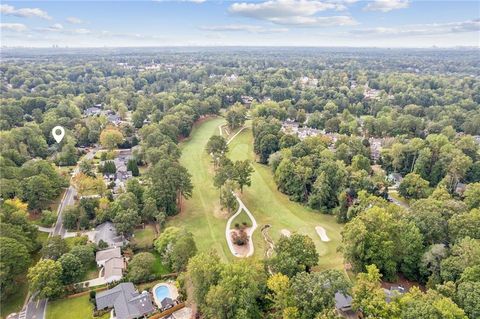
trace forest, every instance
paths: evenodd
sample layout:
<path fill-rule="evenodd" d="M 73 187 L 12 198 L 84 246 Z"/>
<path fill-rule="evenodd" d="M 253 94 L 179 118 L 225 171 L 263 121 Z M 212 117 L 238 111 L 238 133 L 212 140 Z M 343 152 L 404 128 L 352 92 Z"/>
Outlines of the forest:
<path fill-rule="evenodd" d="M 171 274 L 179 293 L 179 301 L 186 303 L 198 318 L 241 318 L 328 319 L 360 314 L 365 318 L 480 318 L 480 69 L 477 50 L 454 50 L 426 49 L 418 50 L 277 48 L 221 48 L 147 49 L 4 49 L 0 70 L 0 287 L 2 304 L 10 304 L 9 311 L 19 311 L 28 292 L 58 303 L 70 295 L 92 289 L 76 285 L 86 279 L 105 243 L 93 243 L 86 234 L 105 222 L 112 223 L 119 234 L 130 242 L 121 249 L 129 261 L 122 280 L 147 286 Z M 331 217 L 340 230 L 337 250 L 343 260 L 334 270 L 323 266 L 319 240 L 293 227 L 291 236 L 274 236 L 272 250 L 261 258 L 223 258 L 221 252 L 208 248 L 192 229 L 204 227 L 190 222 L 188 213 L 196 192 L 208 192 L 183 162 L 189 151 L 184 145 L 193 139 L 197 128 L 213 119 L 223 119 L 219 134 L 209 135 L 203 155 L 212 157 L 206 186 L 215 188 L 213 205 L 220 207 L 222 225 L 238 208 L 237 197 L 249 206 L 257 178 L 252 177 L 259 168 L 268 170 L 277 192 L 307 212 Z M 251 134 L 254 161 L 233 156 L 236 134 Z M 60 213 L 64 230 L 77 236 L 45 236 L 41 229 L 55 227 Z M 56 143 L 50 132 L 59 124 L 67 131 L 62 143 Z M 73 204 L 62 209 L 63 196 L 71 186 L 76 192 Z M 338 308 L 338 293 L 352 299 L 348 312 Z M 145 245 L 137 235 L 147 227 L 155 232 Z M 408 290 L 395 295 L 385 295 L 392 283 Z M 250 240 L 242 231 L 236 239 L 242 245 Z M 253 200 L 267 211 L 261 193 Z M 101 318 L 103 314 L 92 304 L 92 315 Z M 224 228 L 217 240 L 225 245 Z M 132 154 L 123 162 L 122 151 Z M 19 297 L 17 287 L 23 287 L 24 294 Z M 268 246 L 255 244 L 257 251 Z"/>

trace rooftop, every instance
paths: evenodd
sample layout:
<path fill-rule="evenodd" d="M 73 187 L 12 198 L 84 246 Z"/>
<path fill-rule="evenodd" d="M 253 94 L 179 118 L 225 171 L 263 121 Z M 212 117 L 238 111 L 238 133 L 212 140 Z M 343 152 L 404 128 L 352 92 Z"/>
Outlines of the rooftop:
<path fill-rule="evenodd" d="M 128 282 L 126 283 L 122 283 L 109 290 L 97 293 L 95 299 L 96 299 L 97 309 L 114 308 L 116 319 L 129 319 L 138 318 L 153 312 L 154 308 L 149 294 L 145 292 L 141 294 L 137 292 L 132 282 Z"/>

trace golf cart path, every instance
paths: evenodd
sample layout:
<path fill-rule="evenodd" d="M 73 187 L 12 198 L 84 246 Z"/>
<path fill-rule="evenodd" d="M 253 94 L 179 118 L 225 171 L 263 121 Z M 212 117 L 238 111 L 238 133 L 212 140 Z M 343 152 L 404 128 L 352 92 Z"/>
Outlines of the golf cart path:
<path fill-rule="evenodd" d="M 240 257 L 240 258 L 252 256 L 254 253 L 253 234 L 256 229 L 258 225 L 253 215 L 237 195 L 238 194 L 233 193 L 239 205 L 237 212 L 228 219 L 226 226 L 225 234 L 228 246 L 232 254 L 236 257 Z M 245 256 L 241 256 L 237 255 L 235 249 L 231 236 L 231 232 L 230 230 L 232 221 L 242 212 L 243 209 L 247 215 L 248 215 L 252 222 L 252 226 L 247 231 L 248 239 L 249 237 L 248 244 L 248 252 Z M 242 127 L 239 131 L 234 134 L 227 142 L 227 145 L 241 132 L 246 128 Z M 219 126 L 220 135 L 223 136 L 221 128 L 222 125 Z"/>

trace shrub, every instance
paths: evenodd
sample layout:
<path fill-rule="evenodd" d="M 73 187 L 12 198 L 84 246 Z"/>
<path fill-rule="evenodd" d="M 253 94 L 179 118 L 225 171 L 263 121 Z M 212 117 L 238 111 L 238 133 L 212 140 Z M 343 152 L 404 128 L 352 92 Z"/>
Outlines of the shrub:
<path fill-rule="evenodd" d="M 232 240 L 234 243 L 235 244 L 241 246 L 247 244 L 249 239 L 247 234 L 244 229 L 240 229 L 238 230 L 233 232 L 232 235 Z"/>

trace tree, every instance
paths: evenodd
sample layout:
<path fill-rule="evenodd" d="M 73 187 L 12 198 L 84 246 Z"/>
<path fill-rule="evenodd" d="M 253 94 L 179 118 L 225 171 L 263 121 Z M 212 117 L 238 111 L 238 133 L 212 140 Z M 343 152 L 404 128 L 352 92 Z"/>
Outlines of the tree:
<path fill-rule="evenodd" d="M 458 285 L 456 295 L 456 299 L 458 304 L 465 312 L 469 318 L 480 318 L 480 280 L 475 281 L 468 281 L 462 282 Z"/>
<path fill-rule="evenodd" d="M 61 277 L 63 284 L 68 285 L 80 281 L 85 273 L 86 269 L 80 258 L 70 253 L 63 254 L 58 260 L 60 262 L 62 269 L 62 275 Z"/>
<path fill-rule="evenodd" d="M 480 183 L 471 183 L 473 184 L 468 184 L 465 190 L 464 194 L 465 198 L 464 200 L 467 205 L 470 209 L 476 208 L 480 208 Z"/>
<path fill-rule="evenodd" d="M 76 189 L 80 196 L 87 195 L 101 195 L 101 196 L 105 193 L 106 189 L 105 183 L 102 178 L 92 178 L 87 176 L 82 173 L 77 173 L 72 179 L 72 184 Z"/>
<path fill-rule="evenodd" d="M 446 201 L 440 201 L 429 198 L 426 199 L 421 199 L 414 202 L 411 206 L 411 214 L 407 215 L 407 219 L 411 221 L 415 224 L 422 234 L 424 239 L 424 243 L 428 245 L 438 243 L 442 243 L 447 241 L 448 234 L 447 227 L 448 229 L 447 216 L 444 216 L 445 208 L 443 207 Z"/>
<path fill-rule="evenodd" d="M 247 261 L 241 261 L 224 265 L 220 273 L 220 278 L 215 286 L 211 286 L 206 297 L 206 304 L 204 308 L 204 313 L 206 317 L 214 319 L 229 318 L 259 318 L 260 314 L 257 300 L 261 297 L 261 294 L 265 284 L 266 277 L 262 266 L 258 264 Z"/>
<path fill-rule="evenodd" d="M 134 176 L 135 177 L 140 175 L 139 170 L 136 159 L 129 159 L 127 163 L 127 170 L 132 172 L 132 176 Z"/>
<path fill-rule="evenodd" d="M 91 178 L 95 177 L 94 166 L 93 161 L 84 159 L 84 160 L 81 161 L 79 165 L 79 171 L 86 175 L 86 176 L 93 177 Z"/>
<path fill-rule="evenodd" d="M 63 289 L 62 280 L 61 282 L 62 274 L 62 266 L 60 262 L 49 259 L 41 259 L 37 264 L 29 269 L 27 277 L 29 282 L 30 287 L 30 291 L 34 292 L 38 290 L 40 298 L 53 298 L 58 296 L 62 293 Z"/>
<path fill-rule="evenodd" d="M 473 209 L 468 213 L 458 214 L 453 216 L 448 222 L 448 228 L 450 237 L 454 242 L 468 236 L 468 237 L 476 239 L 480 239 L 480 209 Z"/>
<path fill-rule="evenodd" d="M 446 258 L 441 261 L 440 270 L 441 278 L 445 281 L 455 281 L 461 277 L 461 275 L 466 268 L 471 267 L 477 264 L 480 259 L 480 240 L 467 237 L 459 241 L 459 242 L 452 246 L 450 253 L 450 256 Z"/>
<path fill-rule="evenodd" d="M 370 164 L 370 160 L 366 157 L 360 154 L 356 154 L 352 159 L 352 163 L 351 165 L 353 169 L 357 171 L 360 170 L 364 170 L 369 173 L 371 173 L 372 169 Z"/>
<path fill-rule="evenodd" d="M 236 161 L 233 168 L 234 170 L 233 177 L 234 181 L 236 181 L 240 188 L 240 190 L 243 194 L 243 187 L 246 186 L 251 186 L 251 175 L 254 171 L 254 170 L 249 160 L 244 160 L 246 161 Z"/>
<path fill-rule="evenodd" d="M 124 138 L 122 133 L 117 128 L 113 127 L 107 127 L 101 132 L 100 137 L 100 141 L 101 145 L 109 150 L 113 150 L 114 149 L 122 142 Z"/>
<path fill-rule="evenodd" d="M 427 196 L 428 189 L 429 183 L 425 180 L 419 175 L 415 173 L 411 173 L 407 175 L 401 182 L 398 189 L 399 193 L 404 197 L 408 199 L 417 199 L 422 198 Z"/>
<path fill-rule="evenodd" d="M 153 268 L 155 261 L 155 257 L 153 254 L 146 252 L 142 252 L 133 256 L 133 257 L 128 266 L 127 278 L 131 281 L 137 283 L 144 282 L 150 280 L 153 272 Z"/>
<path fill-rule="evenodd" d="M 391 279 L 395 278 L 397 271 L 402 270 L 407 277 L 412 278 L 416 277 L 417 266 L 423 250 L 422 237 L 416 226 L 397 217 L 394 211 L 392 212 L 396 207 L 390 205 L 386 208 L 374 206 L 361 213 L 345 225 L 342 234 L 342 249 L 344 256 L 352 265 L 358 271 L 363 271 L 367 265 L 374 264 L 384 274 L 387 279 Z"/>
<path fill-rule="evenodd" d="M 268 162 L 269 155 L 279 150 L 279 142 L 278 137 L 272 134 L 268 134 L 264 136 L 260 140 L 259 144 L 258 153 L 260 156 L 260 163 L 264 164 Z"/>
<path fill-rule="evenodd" d="M 55 260 L 59 259 L 59 258 L 69 250 L 66 241 L 60 236 L 52 236 L 47 239 L 47 240 L 45 244 L 42 249 L 42 254 L 44 258 L 47 258 Z"/>
<path fill-rule="evenodd" d="M 193 297 L 200 310 L 203 312 L 206 305 L 206 297 L 211 286 L 216 286 L 220 278 L 220 273 L 223 267 L 223 265 L 215 252 L 211 252 L 209 253 L 201 253 L 195 256 L 190 259 L 187 268 L 187 273 L 193 288 Z"/>
<path fill-rule="evenodd" d="M 156 250 L 162 257 L 166 264 L 170 266 L 175 271 L 184 271 L 188 263 L 188 260 L 196 254 L 197 250 L 192 234 L 186 230 L 174 227 L 167 227 L 154 243 Z"/>
<path fill-rule="evenodd" d="M 189 260 L 192 257 L 197 253 L 196 245 L 192 234 L 186 231 L 182 231 L 173 243 L 170 250 L 167 254 L 167 258 L 170 266 L 173 271 L 178 272 L 185 271 Z"/>
<path fill-rule="evenodd" d="M 243 125 L 246 119 L 246 111 L 244 107 L 238 104 L 233 106 L 227 112 L 225 116 L 228 124 L 231 130 L 233 130 Z"/>
<path fill-rule="evenodd" d="M 113 220 L 113 222 L 118 232 L 124 235 L 128 235 L 132 233 L 134 228 L 138 225 L 141 221 L 140 217 L 135 209 L 128 209 L 126 210 L 122 210 L 117 213 L 116 214 Z"/>
<path fill-rule="evenodd" d="M 159 213 L 159 212 L 156 205 L 155 199 L 148 197 L 145 200 L 141 214 L 142 219 L 146 221 L 150 221 L 155 220 Z"/>
<path fill-rule="evenodd" d="M 400 307 L 399 318 L 404 319 L 427 318 L 441 318 L 462 319 L 466 319 L 465 312 L 461 309 L 449 298 L 445 297 L 433 290 L 429 290 L 425 293 L 423 293 L 416 287 L 412 287 L 411 290 L 399 299 L 398 303 Z"/>
<path fill-rule="evenodd" d="M 208 154 L 210 154 L 215 158 L 213 159 L 218 158 L 222 156 L 228 152 L 228 146 L 225 139 L 222 136 L 214 135 L 212 136 L 211 136 L 206 146 L 206 150 Z M 216 162 L 215 160 L 215 166 L 216 164 L 217 160 Z"/>
<path fill-rule="evenodd" d="M 273 304 L 272 309 L 277 313 L 278 313 L 284 316 L 295 309 L 297 313 L 299 309 L 295 307 L 295 303 L 293 299 L 293 293 L 290 288 L 290 279 L 286 276 L 282 274 L 278 273 L 268 278 L 267 282 L 267 286 L 271 293 L 267 295 L 267 299 L 269 299 Z"/>
<path fill-rule="evenodd" d="M 93 245 L 91 244 L 88 244 L 84 245 L 77 245 L 73 247 L 72 248 L 69 253 L 73 255 L 79 259 L 85 269 L 95 260 L 94 249 Z"/>
<path fill-rule="evenodd" d="M 353 296 L 353 308 L 357 310 L 361 310 L 366 318 L 392 318 L 395 312 L 386 301 L 384 292 L 380 285 L 381 274 L 375 265 L 370 265 L 366 267 L 367 272 L 358 274 L 356 282 L 352 290 Z"/>
<path fill-rule="evenodd" d="M 12 238 L 0 237 L 0 286 L 1 296 L 4 297 L 12 291 L 16 283 L 16 276 L 25 272 L 30 262 L 30 257 L 27 248 L 23 244 Z"/>
<path fill-rule="evenodd" d="M 227 209 L 227 210 L 229 214 L 234 210 L 237 205 L 237 199 L 234 193 L 233 193 L 236 187 L 236 185 L 233 181 L 227 180 L 225 184 L 222 186 L 220 196 L 220 203 L 222 207 L 222 208 Z"/>
<path fill-rule="evenodd" d="M 187 170 L 184 167 L 177 163 L 166 160 L 161 160 L 149 169 L 148 175 L 151 185 L 147 190 L 146 195 L 152 198 L 156 199 L 157 208 L 170 216 L 178 213 L 178 208 L 182 198 L 189 198 L 191 195 L 193 187 L 191 181 L 191 177 Z"/>
<path fill-rule="evenodd" d="M 296 274 L 303 271 L 309 272 L 313 266 L 317 265 L 319 257 L 313 240 L 308 236 L 294 233 L 291 237 L 282 236 L 274 249 L 276 254 L 269 262 L 273 270 L 273 271 L 281 273 L 291 278 Z"/>
<path fill-rule="evenodd" d="M 63 217 L 63 223 L 64 227 L 68 230 L 73 230 L 77 229 L 77 223 L 80 212 L 77 206 L 67 206 L 65 210 L 62 215 Z"/>
<path fill-rule="evenodd" d="M 25 179 L 22 183 L 21 195 L 22 199 L 28 202 L 29 208 L 33 210 L 37 210 L 45 208 L 56 195 L 51 182 L 47 176 L 43 174 L 36 176 L 32 176 Z"/>
<path fill-rule="evenodd" d="M 348 281 L 345 277 L 343 273 L 337 270 L 327 270 L 327 271 L 307 273 L 305 272 L 298 273 L 291 281 L 291 292 L 294 304 L 298 309 L 300 314 L 300 318 L 305 319 L 315 318 L 316 315 L 326 310 L 334 308 L 335 302 L 334 297 L 336 292 L 346 293 L 350 286 Z"/>

